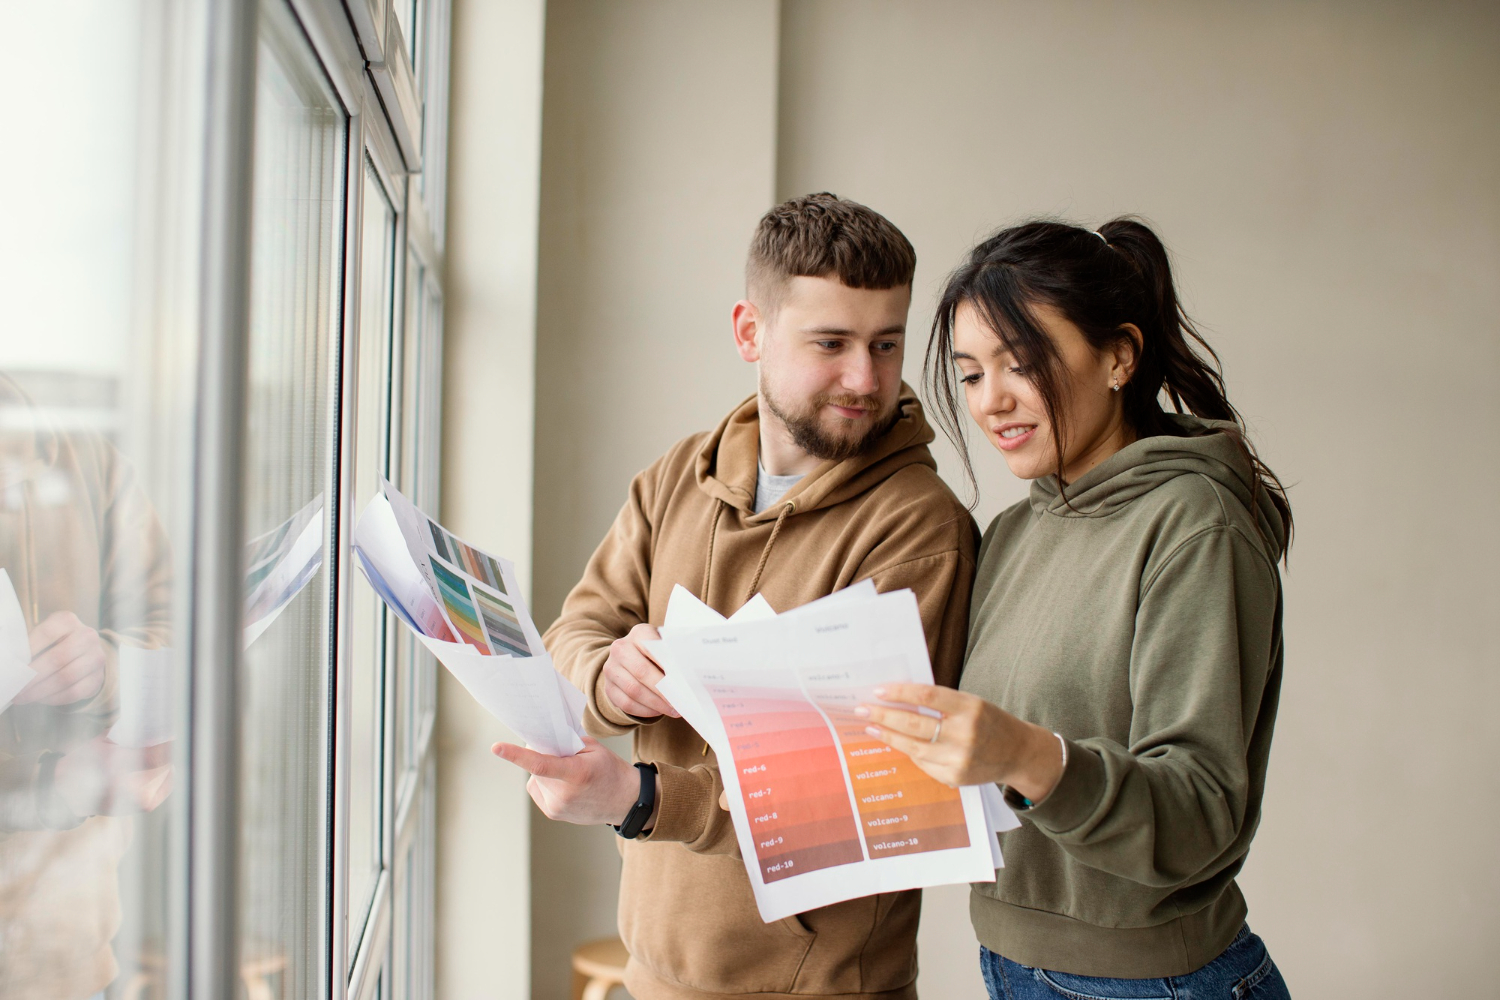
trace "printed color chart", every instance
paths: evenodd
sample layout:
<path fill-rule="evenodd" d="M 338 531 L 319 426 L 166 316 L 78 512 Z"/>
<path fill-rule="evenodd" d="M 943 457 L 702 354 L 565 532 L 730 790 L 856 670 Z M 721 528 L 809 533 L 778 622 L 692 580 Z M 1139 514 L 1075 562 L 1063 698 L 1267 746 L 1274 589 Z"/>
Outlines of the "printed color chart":
<path fill-rule="evenodd" d="M 864 854 L 839 759 L 839 750 L 826 721 L 797 686 L 772 687 L 722 683 L 705 685 L 721 717 L 729 742 L 764 881 L 770 882 L 802 873 L 863 860 Z M 796 678 L 783 672 L 793 685 Z"/>
<path fill-rule="evenodd" d="M 433 573 L 438 583 L 440 596 L 449 618 L 462 639 L 486 655 L 490 654 L 474 605 L 470 599 L 467 584 L 462 577 L 448 568 L 435 557 L 431 562 Z"/>
<path fill-rule="evenodd" d="M 859 682 L 873 676 L 894 675 L 902 663 L 897 657 L 803 673 L 803 680 L 809 693 L 828 717 L 837 734 L 860 817 L 861 828 L 871 858 L 966 847 L 970 842 L 960 792 L 928 776 L 906 755 L 864 732 L 868 723 L 853 713 L 858 704 L 877 702 L 873 684 Z"/>

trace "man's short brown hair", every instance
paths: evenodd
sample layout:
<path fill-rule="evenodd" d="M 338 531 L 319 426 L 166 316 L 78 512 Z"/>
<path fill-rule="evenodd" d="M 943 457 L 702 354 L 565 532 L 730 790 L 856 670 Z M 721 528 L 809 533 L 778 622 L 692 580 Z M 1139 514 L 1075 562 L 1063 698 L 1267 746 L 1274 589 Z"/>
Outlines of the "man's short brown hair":
<path fill-rule="evenodd" d="M 746 266 L 746 292 L 764 308 L 773 308 L 791 277 L 835 277 L 849 288 L 886 289 L 912 285 L 916 254 L 910 242 L 891 222 L 866 206 L 824 191 L 791 199 L 771 209 L 760 219 L 751 243 Z"/>

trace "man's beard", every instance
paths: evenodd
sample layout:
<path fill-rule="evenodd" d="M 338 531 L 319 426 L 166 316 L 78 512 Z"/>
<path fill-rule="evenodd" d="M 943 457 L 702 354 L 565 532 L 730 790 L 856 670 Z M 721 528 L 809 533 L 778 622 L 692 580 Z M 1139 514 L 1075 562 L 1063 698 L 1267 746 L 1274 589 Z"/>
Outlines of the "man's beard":
<path fill-rule="evenodd" d="M 869 431 L 855 438 L 830 435 L 820 423 L 819 416 L 824 406 L 833 405 L 877 411 L 880 403 L 874 396 L 820 395 L 815 397 L 807 410 L 795 414 L 778 403 L 763 377 L 759 393 L 769 409 L 788 429 L 795 444 L 809 455 L 824 461 L 841 461 L 869 452 L 899 418 L 899 405 L 893 405 L 888 413 L 882 414 L 876 418 Z"/>

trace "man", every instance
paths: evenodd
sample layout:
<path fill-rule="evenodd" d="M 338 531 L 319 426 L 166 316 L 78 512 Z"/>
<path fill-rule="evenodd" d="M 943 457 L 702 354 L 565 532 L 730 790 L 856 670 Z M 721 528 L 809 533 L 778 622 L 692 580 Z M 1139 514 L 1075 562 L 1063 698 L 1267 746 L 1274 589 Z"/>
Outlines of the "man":
<path fill-rule="evenodd" d="M 634 479 L 626 504 L 544 639 L 558 666 L 588 697 L 587 726 L 596 735 L 634 732 L 636 757 L 656 768 L 654 809 L 637 838 L 624 842 L 619 926 L 631 956 L 625 985 L 641 1000 L 738 996 L 913 997 L 920 894 L 916 890 L 851 900 L 767 925 L 759 917 L 728 813 L 719 804 L 723 788 L 714 754 L 654 689 L 662 673 L 639 644 L 656 637 L 673 586 L 680 583 L 721 613 L 731 613 L 758 591 L 778 610 L 788 610 L 869 577 L 882 592 L 910 587 L 917 594 L 937 682 L 955 684 L 961 664 L 977 534 L 972 518 L 938 477 L 927 445 L 933 438 L 918 401 L 900 381 L 915 255 L 907 239 L 880 214 L 827 193 L 794 199 L 771 210 L 757 227 L 747 262 L 747 296 L 732 311 L 734 341 L 742 359 L 758 365 L 759 391 L 732 411 L 715 430 L 686 438 Z M 503 743 L 494 752 L 533 773 L 527 787 L 547 816 L 572 822 L 621 824 L 645 787 L 637 769 L 591 740 L 575 758 L 551 758 Z"/>
<path fill-rule="evenodd" d="M 16 381 L 0 372 L 0 412 L 11 419 L 0 430 L 0 569 L 5 569 L 18 600 L 36 676 L 0 709 L 0 996 L 10 1000 L 75 1000 L 100 997 L 119 972 L 112 944 L 121 924 L 118 866 L 131 836 L 129 814 L 155 808 L 169 791 L 170 744 L 142 750 L 116 746 L 104 736 L 117 717 L 120 648 L 125 645 L 152 648 L 167 645 L 171 618 L 170 551 L 157 517 L 128 463 L 99 433 L 53 431 Z"/>

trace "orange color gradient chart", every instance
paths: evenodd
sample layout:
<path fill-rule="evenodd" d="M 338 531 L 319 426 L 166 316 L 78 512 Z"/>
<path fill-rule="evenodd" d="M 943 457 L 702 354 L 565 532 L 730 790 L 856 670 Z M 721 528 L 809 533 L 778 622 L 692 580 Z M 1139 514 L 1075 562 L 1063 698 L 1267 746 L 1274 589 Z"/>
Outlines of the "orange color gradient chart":
<path fill-rule="evenodd" d="M 967 847 L 970 843 L 960 791 L 937 781 L 920 769 L 908 756 L 864 733 L 867 722 L 847 711 L 830 709 L 828 713 L 836 728 L 859 811 L 862 830 L 872 858 Z"/>
<path fill-rule="evenodd" d="M 900 662 L 875 662 L 803 674 L 808 690 L 833 725 L 843 755 L 869 856 L 875 858 L 967 847 L 970 840 L 960 791 L 927 775 L 907 755 L 866 734 L 867 721 L 853 714 L 856 705 L 876 702 L 872 685 L 858 683 L 859 676 L 894 671 Z"/>

